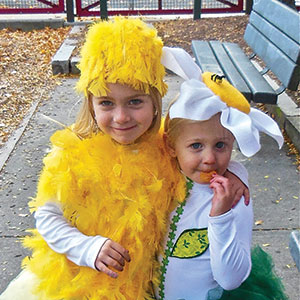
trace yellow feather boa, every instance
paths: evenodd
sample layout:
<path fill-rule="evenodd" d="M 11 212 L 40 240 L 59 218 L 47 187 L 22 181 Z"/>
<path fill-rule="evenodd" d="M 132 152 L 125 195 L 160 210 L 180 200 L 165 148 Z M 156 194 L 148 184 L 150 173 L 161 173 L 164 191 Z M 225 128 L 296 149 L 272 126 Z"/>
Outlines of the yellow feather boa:
<path fill-rule="evenodd" d="M 151 281 L 157 283 L 158 279 L 156 256 L 161 249 L 161 243 L 166 233 L 166 225 L 169 214 L 179 202 L 184 200 L 185 194 L 185 181 L 177 170 L 175 165 L 165 151 L 161 135 L 151 136 L 137 144 L 125 146 L 117 144 L 106 135 L 98 134 L 89 139 L 80 140 L 69 129 L 56 132 L 50 140 L 54 146 L 53 150 L 44 160 L 45 165 L 39 181 L 37 196 L 30 204 L 33 210 L 49 201 L 55 199 L 62 205 L 64 214 L 68 221 L 86 235 L 100 235 L 110 238 L 129 250 L 131 257 L 131 262 L 127 264 L 117 279 L 113 279 L 102 273 L 87 267 L 80 267 L 69 261 L 66 257 L 51 250 L 36 230 L 32 230 L 32 235 L 24 240 L 24 245 L 32 250 L 32 257 L 24 260 L 24 266 L 32 271 L 39 278 L 40 282 L 35 291 L 41 299 L 97 299 L 109 300 L 113 299 L 136 300 L 151 299 L 150 292 Z"/>

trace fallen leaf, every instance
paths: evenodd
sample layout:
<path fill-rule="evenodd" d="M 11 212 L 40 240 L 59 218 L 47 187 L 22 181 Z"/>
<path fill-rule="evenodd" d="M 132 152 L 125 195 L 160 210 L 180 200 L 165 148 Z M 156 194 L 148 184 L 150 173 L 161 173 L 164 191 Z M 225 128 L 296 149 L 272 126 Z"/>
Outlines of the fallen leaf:
<path fill-rule="evenodd" d="M 46 28 L 41 30 L 35 30 L 26 32 L 17 30 L 4 29 L 0 30 L 0 56 L 1 60 L 0 69 L 0 115 L 1 123 L 5 125 L 0 127 L 0 149 L 21 122 L 26 115 L 32 104 L 41 99 L 43 101 L 47 100 L 56 83 L 52 75 L 51 59 L 62 43 L 70 29 L 66 27 L 55 29 Z"/>
<path fill-rule="evenodd" d="M 20 217 L 27 217 L 29 215 L 27 214 L 19 214 Z"/>

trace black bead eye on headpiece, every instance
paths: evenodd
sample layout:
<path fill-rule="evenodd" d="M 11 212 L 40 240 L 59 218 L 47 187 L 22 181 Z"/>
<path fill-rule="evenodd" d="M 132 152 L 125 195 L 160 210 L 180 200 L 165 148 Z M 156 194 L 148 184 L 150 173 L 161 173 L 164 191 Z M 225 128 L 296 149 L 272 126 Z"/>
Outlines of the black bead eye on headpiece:
<path fill-rule="evenodd" d="M 221 83 L 223 78 L 225 78 L 225 76 L 224 75 L 212 74 L 211 76 L 211 80 L 217 83 Z"/>

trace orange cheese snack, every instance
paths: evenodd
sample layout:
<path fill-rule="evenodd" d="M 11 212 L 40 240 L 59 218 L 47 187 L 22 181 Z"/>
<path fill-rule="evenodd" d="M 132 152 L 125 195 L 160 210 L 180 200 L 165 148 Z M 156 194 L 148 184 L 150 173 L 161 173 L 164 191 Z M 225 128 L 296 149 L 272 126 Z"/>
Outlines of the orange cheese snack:
<path fill-rule="evenodd" d="M 210 181 L 213 177 L 213 175 L 217 174 L 216 171 L 213 171 L 209 172 L 200 172 L 200 181 L 203 183 L 209 183 Z"/>

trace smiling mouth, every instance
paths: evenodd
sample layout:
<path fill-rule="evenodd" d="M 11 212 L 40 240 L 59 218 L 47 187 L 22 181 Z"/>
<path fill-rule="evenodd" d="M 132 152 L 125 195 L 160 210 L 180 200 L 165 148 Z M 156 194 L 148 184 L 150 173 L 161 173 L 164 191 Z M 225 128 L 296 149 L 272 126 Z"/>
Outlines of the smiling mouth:
<path fill-rule="evenodd" d="M 113 127 L 114 130 L 119 131 L 128 131 L 135 128 L 137 126 L 135 125 L 132 126 L 124 128 L 117 128 Z"/>

